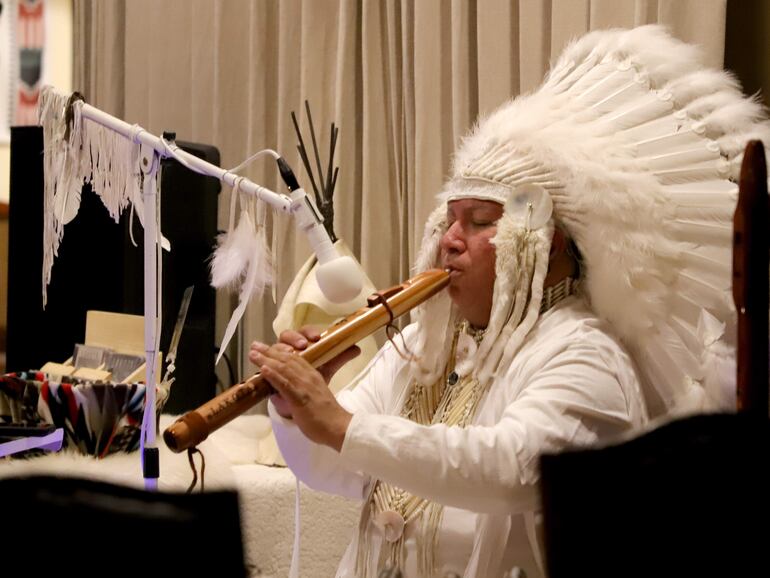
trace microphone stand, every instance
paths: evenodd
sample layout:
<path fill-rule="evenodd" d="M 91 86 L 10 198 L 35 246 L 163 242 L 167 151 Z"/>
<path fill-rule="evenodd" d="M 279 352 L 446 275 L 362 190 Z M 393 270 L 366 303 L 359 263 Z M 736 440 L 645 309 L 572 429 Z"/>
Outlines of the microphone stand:
<path fill-rule="evenodd" d="M 161 240 L 159 228 L 160 216 L 157 183 L 158 169 L 162 158 L 173 158 L 188 169 L 198 173 L 214 177 L 231 186 L 238 182 L 239 189 L 268 203 L 277 211 L 293 215 L 299 227 L 306 234 L 321 265 L 342 260 L 337 254 L 323 225 L 323 219 L 310 198 L 298 184 L 287 163 L 275 151 L 269 151 L 278 162 L 280 171 L 291 192 L 291 196 L 274 192 L 239 175 L 198 158 L 178 148 L 172 139 L 161 138 L 151 134 L 137 124 L 132 125 L 80 100 L 77 106 L 81 106 L 81 117 L 92 121 L 112 130 L 140 146 L 140 168 L 142 176 L 142 194 L 144 205 L 144 334 L 146 365 L 145 405 L 142 424 L 141 443 L 143 476 L 146 490 L 156 490 L 159 476 L 159 455 L 156 440 L 156 394 L 158 343 L 160 331 L 160 303 L 161 279 L 158 274 L 161 263 Z"/>

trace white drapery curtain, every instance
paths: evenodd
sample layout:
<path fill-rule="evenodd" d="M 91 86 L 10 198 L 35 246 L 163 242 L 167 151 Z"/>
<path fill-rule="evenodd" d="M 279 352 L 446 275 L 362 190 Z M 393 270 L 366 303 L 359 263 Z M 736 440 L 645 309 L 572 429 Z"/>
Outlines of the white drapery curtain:
<path fill-rule="evenodd" d="M 340 170 L 334 199 L 336 233 L 350 246 L 377 287 L 385 287 L 407 278 L 421 239 L 423 225 L 450 166 L 452 151 L 478 115 L 489 112 L 508 99 L 540 84 L 550 62 L 570 39 L 593 29 L 663 23 L 679 38 L 701 45 L 709 64 L 722 67 L 727 0 L 166 0 L 75 0 L 75 86 L 96 106 L 156 133 L 173 129 L 180 139 L 212 144 L 220 149 L 223 167 L 233 167 L 256 150 L 273 147 L 289 160 L 306 188 L 311 188 L 300 162 L 289 112 L 296 111 L 307 134 L 303 102 L 309 99 L 324 159 L 332 121 L 340 128 L 337 157 Z M 275 239 L 278 244 L 277 291 L 279 299 L 311 251 L 286 218 L 275 219 Z M 237 354 L 243 360 L 251 339 L 273 340 L 271 325 L 276 309 L 269 296 L 251 305 L 243 322 L 245 340 Z M 260 160 L 243 173 L 253 180 L 277 191 L 280 186 L 274 164 Z M 219 336 L 229 316 L 231 300 L 220 295 L 217 322 Z M 230 191 L 222 191 L 219 224 L 226 227 Z"/>

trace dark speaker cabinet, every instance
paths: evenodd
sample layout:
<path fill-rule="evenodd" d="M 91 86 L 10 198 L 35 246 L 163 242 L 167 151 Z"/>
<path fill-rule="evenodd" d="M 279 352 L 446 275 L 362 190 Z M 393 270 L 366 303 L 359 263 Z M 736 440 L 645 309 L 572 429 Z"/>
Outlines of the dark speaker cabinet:
<path fill-rule="evenodd" d="M 39 368 L 47 361 L 63 361 L 72 354 L 74 344 L 84 340 L 86 312 L 90 309 L 143 315 L 143 232 L 137 217 L 133 220 L 135 248 L 130 240 L 129 211 L 125 211 L 118 224 L 113 221 L 99 198 L 86 185 L 82 192 L 80 209 L 76 218 L 64 228 L 64 236 L 54 263 L 46 308 L 42 307 L 43 143 L 41 127 L 18 127 L 11 130 L 7 347 L 7 370 L 14 371 Z M 163 281 L 161 350 L 167 354 L 184 290 L 191 285 L 195 287 L 178 349 L 174 385 L 164 411 L 177 413 L 196 407 L 214 396 L 216 389 L 214 366 L 215 337 L 214 328 L 215 294 L 209 283 L 208 264 L 217 232 L 218 180 L 193 173 L 171 160 L 163 160 L 161 192 L 161 230 L 171 243 L 172 251 L 163 253 Z M 219 151 L 211 146 L 178 142 L 184 150 L 215 165 L 220 163 Z"/>

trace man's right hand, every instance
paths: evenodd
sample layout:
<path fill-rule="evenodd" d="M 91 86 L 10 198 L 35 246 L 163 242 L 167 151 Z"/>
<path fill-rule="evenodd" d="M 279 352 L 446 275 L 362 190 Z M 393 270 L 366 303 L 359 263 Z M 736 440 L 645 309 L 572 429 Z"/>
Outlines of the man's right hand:
<path fill-rule="evenodd" d="M 304 326 L 299 331 L 289 330 L 284 331 L 280 334 L 278 343 L 273 346 L 289 352 L 294 351 L 302 351 L 320 339 L 320 331 L 312 326 Z M 317 369 L 327 385 L 335 373 L 346 363 L 360 354 L 360 348 L 354 345 L 343 352 Z M 291 418 L 291 412 L 286 403 L 279 394 L 273 394 L 271 398 L 276 409 L 283 418 Z M 250 345 L 249 359 L 252 363 L 258 366 L 257 356 L 267 350 L 269 345 L 255 341 Z"/>

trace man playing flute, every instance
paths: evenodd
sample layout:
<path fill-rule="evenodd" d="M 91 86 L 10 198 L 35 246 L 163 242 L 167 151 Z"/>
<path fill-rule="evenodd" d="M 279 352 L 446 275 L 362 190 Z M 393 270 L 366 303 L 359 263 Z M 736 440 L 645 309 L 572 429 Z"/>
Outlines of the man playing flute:
<path fill-rule="evenodd" d="M 768 130 L 760 105 L 743 97 L 731 76 L 702 67 L 696 49 L 670 37 L 661 27 L 649 26 L 630 30 L 593 32 L 569 46 L 536 92 L 508 102 L 477 125 L 456 151 L 452 172 L 427 223 L 416 270 L 441 267 L 451 272 L 450 288 L 422 304 L 403 333 L 405 348 L 388 342 L 355 381 L 335 398 L 325 386 L 332 372 L 356 353 L 350 350 L 317 371 L 294 353 L 319 337 L 315 331 L 285 332 L 276 346 L 254 342 L 249 356 L 276 391 L 269 408 L 280 449 L 297 477 L 311 487 L 363 500 L 360 526 L 339 566 L 338 577 L 375 577 L 383 567 L 398 567 L 406 577 L 444 576 L 499 577 L 517 566 L 531 578 L 544 575 L 538 511 L 538 456 L 567 447 L 602 444 L 640 429 L 648 420 L 732 407 L 735 314 L 730 297 L 731 222 L 742 149 L 749 138 L 764 138 Z"/>

